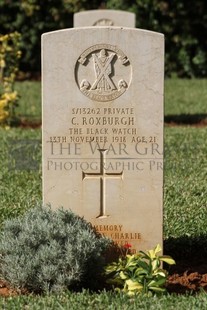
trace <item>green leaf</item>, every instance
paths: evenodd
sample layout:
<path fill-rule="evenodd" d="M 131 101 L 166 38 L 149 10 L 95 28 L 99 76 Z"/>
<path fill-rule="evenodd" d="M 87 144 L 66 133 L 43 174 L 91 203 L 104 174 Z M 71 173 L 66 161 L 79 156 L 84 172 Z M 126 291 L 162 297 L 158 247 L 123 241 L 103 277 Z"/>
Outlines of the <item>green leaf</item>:
<path fill-rule="evenodd" d="M 128 290 L 130 291 L 137 290 L 139 291 L 143 289 L 143 285 L 142 285 L 136 281 L 134 281 L 130 279 L 126 281 L 127 287 L 128 285 Z"/>
<path fill-rule="evenodd" d="M 165 277 L 167 276 L 165 271 L 160 269 L 161 270 L 156 271 L 154 274 L 154 275 L 163 277 L 167 278 Z"/>
<path fill-rule="evenodd" d="M 141 261 L 140 259 L 139 264 L 139 266 L 148 272 L 150 271 L 150 267 L 147 262 Z"/>
<path fill-rule="evenodd" d="M 140 267 L 136 269 L 135 272 L 135 276 L 139 276 L 138 277 L 141 275 L 147 275 L 148 273 L 146 270 Z"/>
<path fill-rule="evenodd" d="M 154 250 L 150 250 L 147 252 L 151 260 L 155 258 L 156 258 L 156 254 Z"/>
<path fill-rule="evenodd" d="M 160 256 L 160 260 L 170 265 L 176 264 L 175 260 L 170 256 L 165 256 L 167 255 L 163 256 Z"/>
<path fill-rule="evenodd" d="M 121 279 L 124 280 L 128 278 L 124 273 L 125 272 L 121 271 L 120 274 L 119 274 Z"/>
<path fill-rule="evenodd" d="M 156 292 L 164 292 L 167 290 L 165 288 L 155 287 L 157 286 L 153 287 L 150 287 L 150 290 L 152 290 Z"/>
<path fill-rule="evenodd" d="M 115 272 L 116 272 L 117 266 L 111 265 L 107 266 L 105 269 L 105 273 L 108 274 Z"/>
<path fill-rule="evenodd" d="M 140 251 L 139 254 L 140 254 L 140 258 L 150 259 L 150 255 L 149 257 L 148 252 L 146 253 L 142 251 Z"/>
<path fill-rule="evenodd" d="M 150 282 L 149 282 L 147 286 L 151 288 L 152 287 L 161 287 L 165 284 L 166 280 L 166 278 L 161 278 L 163 279 L 157 280 L 159 281 L 153 280 Z"/>
<path fill-rule="evenodd" d="M 160 265 L 159 259 L 156 259 L 152 261 L 152 270 L 156 270 Z"/>
<path fill-rule="evenodd" d="M 160 245 L 158 243 L 154 250 L 155 255 L 157 255 L 157 253 L 159 253 L 162 249 Z"/>

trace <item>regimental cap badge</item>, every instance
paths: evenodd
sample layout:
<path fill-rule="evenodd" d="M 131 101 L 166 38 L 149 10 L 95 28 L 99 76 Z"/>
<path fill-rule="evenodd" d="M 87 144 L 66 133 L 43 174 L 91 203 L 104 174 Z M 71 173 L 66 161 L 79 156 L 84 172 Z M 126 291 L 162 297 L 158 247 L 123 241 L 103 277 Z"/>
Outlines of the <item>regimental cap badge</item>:
<path fill-rule="evenodd" d="M 97 101 L 103 102 L 107 101 L 111 101 L 117 98 L 123 94 L 129 87 L 131 80 L 131 65 L 129 59 L 118 47 L 107 44 L 99 44 L 89 48 L 81 54 L 77 61 L 75 69 L 76 82 L 81 92 L 92 100 Z"/>

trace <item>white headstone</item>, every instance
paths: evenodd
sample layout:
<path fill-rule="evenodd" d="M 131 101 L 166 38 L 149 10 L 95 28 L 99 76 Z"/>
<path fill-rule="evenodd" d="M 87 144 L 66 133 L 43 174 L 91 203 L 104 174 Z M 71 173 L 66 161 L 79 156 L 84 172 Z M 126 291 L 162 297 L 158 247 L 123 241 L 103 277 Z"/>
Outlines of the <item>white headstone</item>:
<path fill-rule="evenodd" d="M 74 27 L 95 26 L 118 26 L 129 27 L 134 28 L 136 23 L 136 18 L 135 14 L 130 12 L 118 10 L 87 10 L 89 11 L 85 11 L 79 12 L 74 14 Z"/>
<path fill-rule="evenodd" d="M 126 29 L 115 27 L 92 27 L 62 30 L 43 34 L 42 41 L 43 120 L 43 193 L 44 203 L 51 203 L 53 208 L 63 207 L 72 210 L 92 223 L 98 231 L 110 237 L 121 246 L 129 242 L 134 250 L 145 250 L 153 247 L 158 243 L 162 244 L 163 166 L 163 87 L 164 65 L 164 36 L 158 33 L 136 29 Z"/>

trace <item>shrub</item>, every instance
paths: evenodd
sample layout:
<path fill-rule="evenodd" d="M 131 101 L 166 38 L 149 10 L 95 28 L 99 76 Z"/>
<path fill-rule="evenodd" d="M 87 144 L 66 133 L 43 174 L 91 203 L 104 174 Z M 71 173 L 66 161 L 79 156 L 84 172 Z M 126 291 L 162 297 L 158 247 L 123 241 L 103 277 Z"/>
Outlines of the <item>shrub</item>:
<path fill-rule="evenodd" d="M 167 271 L 162 268 L 161 269 L 162 261 L 170 265 L 175 264 L 175 261 L 169 256 L 164 255 L 162 256 L 157 254 L 162 250 L 159 244 L 153 249 L 145 252 L 141 251 L 134 255 L 130 254 L 119 258 L 118 262 L 115 262 L 108 265 L 105 270 L 106 274 L 107 275 L 111 276 L 111 279 L 109 278 L 108 282 L 116 286 L 117 289 L 121 288 L 124 292 L 130 295 L 139 294 L 144 294 L 148 295 L 152 293 L 162 293 L 166 291 L 165 285 L 167 278 Z"/>
<path fill-rule="evenodd" d="M 14 89 L 14 84 L 17 72 L 18 72 L 19 61 L 21 54 L 19 49 L 20 43 L 20 34 L 16 32 L 4 35 L 0 35 L 0 81 L 1 85 L 0 92 L 0 124 L 5 124 L 9 120 L 11 121 L 14 114 L 14 110 L 17 105 L 18 97 L 19 99 L 18 93 Z"/>
<path fill-rule="evenodd" d="M 127 10 L 135 13 L 136 15 L 137 27 L 140 28 L 163 33 L 165 36 L 165 73 L 169 76 L 175 73 L 180 77 L 207 77 L 207 56 L 206 52 L 207 46 L 207 42 L 205 39 L 207 32 L 207 9 L 206 2 L 202 0 L 193 1 L 189 6 L 189 1 L 183 0 L 166 1 L 154 0 L 138 0 L 134 1 L 128 0 L 107 0 L 107 9 L 118 9 Z"/>
<path fill-rule="evenodd" d="M 38 293 L 45 292 L 59 292 L 68 289 L 77 289 L 83 286 L 88 287 L 95 285 L 104 263 L 103 253 L 110 244 L 110 240 L 96 234 L 91 225 L 81 218 L 70 211 L 60 209 L 53 211 L 48 207 L 38 207 L 28 211 L 24 216 L 7 221 L 1 234 L 0 245 L 0 275 L 14 287 Z"/>
<path fill-rule="evenodd" d="M 61 1 L 53 0 L 44 0 L 44 6 L 42 0 L 0 0 L 0 33 L 4 33 L 12 32 L 16 30 L 22 35 L 22 45 L 21 43 L 22 56 L 20 69 L 24 71 L 31 71 L 36 72 L 40 71 L 41 34 L 46 32 L 71 27 L 73 26 L 73 12 L 79 10 L 83 9 L 81 0 L 80 5 L 78 0 L 59 0 Z M 103 1 L 99 0 L 94 0 L 90 1 L 84 1 L 84 5 L 85 9 L 96 8 L 96 4 Z"/>

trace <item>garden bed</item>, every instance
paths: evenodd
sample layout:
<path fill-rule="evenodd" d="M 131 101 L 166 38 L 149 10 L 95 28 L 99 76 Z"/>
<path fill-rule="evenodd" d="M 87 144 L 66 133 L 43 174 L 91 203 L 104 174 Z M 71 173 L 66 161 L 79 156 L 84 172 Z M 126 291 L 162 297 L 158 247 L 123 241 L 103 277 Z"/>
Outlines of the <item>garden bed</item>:
<path fill-rule="evenodd" d="M 171 267 L 171 271 L 168 277 L 167 284 L 167 291 L 170 293 L 182 294 L 186 294 L 187 292 L 196 293 L 202 289 L 207 292 L 207 265 L 206 261 L 200 261 L 196 264 L 197 263 L 190 264 L 185 261 L 183 261 Z M 6 281 L 0 280 L 0 296 L 5 297 L 21 295 L 28 294 L 28 292 L 24 291 L 16 290 L 10 287 Z"/>

